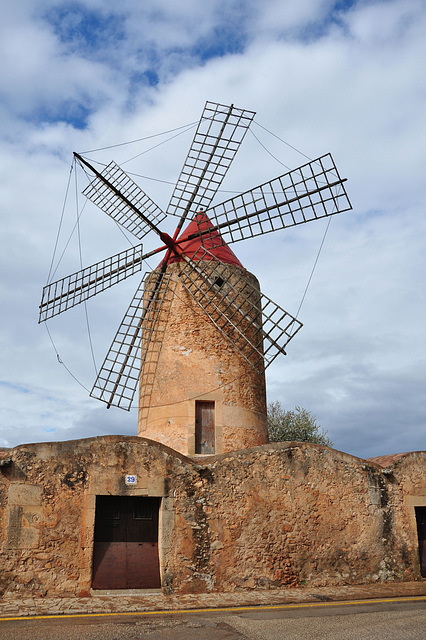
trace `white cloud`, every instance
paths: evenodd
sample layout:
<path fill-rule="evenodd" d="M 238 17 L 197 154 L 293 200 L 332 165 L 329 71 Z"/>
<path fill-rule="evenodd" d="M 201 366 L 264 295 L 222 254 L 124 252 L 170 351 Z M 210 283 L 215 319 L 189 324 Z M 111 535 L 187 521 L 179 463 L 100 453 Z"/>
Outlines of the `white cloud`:
<path fill-rule="evenodd" d="M 329 21 L 334 4 L 331 0 L 307 0 L 295 3 L 290 1 L 274 0 L 266 0 L 261 3 L 256 3 L 257 15 L 252 25 L 254 38 L 259 38 L 260 40 L 294 38 L 310 39 L 323 30 L 324 23 Z"/>

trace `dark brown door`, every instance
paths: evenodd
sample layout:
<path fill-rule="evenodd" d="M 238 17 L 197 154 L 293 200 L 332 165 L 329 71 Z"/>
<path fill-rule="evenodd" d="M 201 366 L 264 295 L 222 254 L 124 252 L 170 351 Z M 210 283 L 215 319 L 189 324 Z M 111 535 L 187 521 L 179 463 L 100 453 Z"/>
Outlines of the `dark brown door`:
<path fill-rule="evenodd" d="M 103 589 L 160 588 L 158 549 L 158 532 L 159 498 L 131 496 L 96 496 L 92 588 Z"/>
<path fill-rule="evenodd" d="M 422 577 L 426 577 L 426 507 L 415 507 L 417 525 L 419 548 L 421 573 Z"/>
<path fill-rule="evenodd" d="M 214 401 L 196 401 L 195 442 L 195 453 L 200 454 L 215 454 L 215 405 Z"/>

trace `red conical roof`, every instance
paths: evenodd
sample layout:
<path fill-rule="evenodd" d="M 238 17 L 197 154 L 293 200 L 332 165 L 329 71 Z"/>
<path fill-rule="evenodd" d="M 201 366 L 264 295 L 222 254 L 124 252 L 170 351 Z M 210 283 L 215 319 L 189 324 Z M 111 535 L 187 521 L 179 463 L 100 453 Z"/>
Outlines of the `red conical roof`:
<path fill-rule="evenodd" d="M 204 235 L 204 245 L 202 244 L 199 232 L 213 227 L 205 212 L 198 212 L 180 235 L 176 241 L 185 254 L 189 258 L 197 260 L 201 259 L 206 260 L 212 260 L 217 259 L 224 263 L 238 266 L 244 268 L 231 249 L 224 243 L 218 231 L 214 229 L 208 234 Z M 172 251 L 166 263 L 170 264 L 182 261 L 181 257 Z M 209 253 L 203 255 L 203 249 L 209 250 Z M 197 234 L 192 239 L 186 240 L 193 234 Z"/>

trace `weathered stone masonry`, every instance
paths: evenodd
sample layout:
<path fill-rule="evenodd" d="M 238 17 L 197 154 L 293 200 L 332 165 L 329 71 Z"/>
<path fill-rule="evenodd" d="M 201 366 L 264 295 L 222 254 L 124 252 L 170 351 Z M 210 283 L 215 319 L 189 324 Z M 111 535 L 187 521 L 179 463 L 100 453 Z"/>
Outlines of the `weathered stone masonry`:
<path fill-rule="evenodd" d="M 189 459 L 163 445 L 138 437 L 109 436 L 68 442 L 23 445 L 1 453 L 6 462 L 0 468 L 0 533 L 1 555 L 0 593 L 17 592 L 38 595 L 89 593 L 91 586 L 95 495 L 140 495 L 161 497 L 159 541 L 160 568 L 162 588 L 165 593 L 182 593 L 277 588 L 281 586 L 353 584 L 381 580 L 411 580 L 420 578 L 417 537 L 414 506 L 426 505 L 425 451 L 407 454 L 386 468 L 319 445 L 304 443 L 276 443 L 205 458 Z M 123 482 L 126 473 L 137 473 L 138 485 L 130 487 Z"/>

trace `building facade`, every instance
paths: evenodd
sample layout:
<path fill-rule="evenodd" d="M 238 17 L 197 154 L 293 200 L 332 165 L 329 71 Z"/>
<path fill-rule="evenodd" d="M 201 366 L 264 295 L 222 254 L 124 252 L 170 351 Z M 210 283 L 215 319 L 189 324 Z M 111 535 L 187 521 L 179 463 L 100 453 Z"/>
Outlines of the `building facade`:
<path fill-rule="evenodd" d="M 139 588 L 161 589 L 164 594 L 349 584 L 420 579 L 425 568 L 423 524 L 426 511 L 426 452 L 408 453 L 386 463 L 359 459 L 324 446 L 307 443 L 275 443 L 217 455 L 189 458 L 157 442 L 138 437 L 107 436 L 66 442 L 32 444 L 1 451 L 0 476 L 0 539 L 2 563 L 0 593 L 17 592 L 36 596 L 65 594 L 86 595 L 93 589 Z"/>

